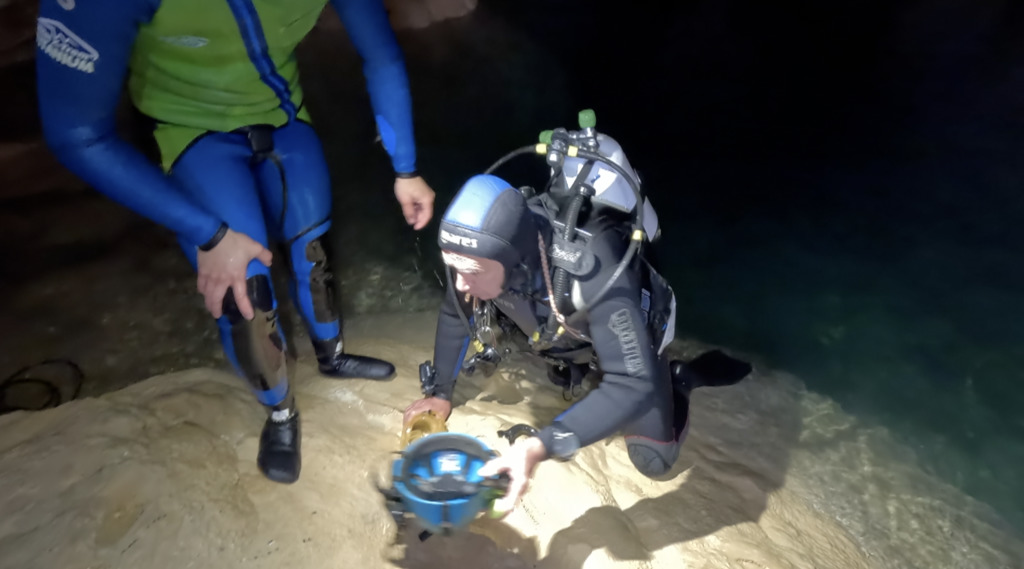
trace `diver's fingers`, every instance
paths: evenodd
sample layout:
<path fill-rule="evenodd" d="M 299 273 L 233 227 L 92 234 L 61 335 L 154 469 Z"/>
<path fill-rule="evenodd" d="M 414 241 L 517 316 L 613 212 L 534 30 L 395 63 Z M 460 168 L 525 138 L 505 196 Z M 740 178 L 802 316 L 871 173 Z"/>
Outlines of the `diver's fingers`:
<path fill-rule="evenodd" d="M 506 494 L 500 498 L 496 500 L 492 508 L 494 514 L 503 517 L 512 511 L 517 504 L 519 499 L 526 489 L 527 484 L 526 477 L 522 475 L 517 476 L 512 475 Z"/>
<path fill-rule="evenodd" d="M 506 505 L 503 499 L 499 499 L 494 501 L 489 511 L 489 518 L 497 520 L 502 520 L 511 512 L 511 508 Z"/>
<path fill-rule="evenodd" d="M 408 406 L 404 412 L 403 417 L 403 422 L 408 422 L 416 415 L 420 412 L 423 411 L 426 405 L 424 400 L 417 400 Z"/>
<path fill-rule="evenodd" d="M 526 488 L 529 478 L 526 472 L 525 464 L 516 464 L 512 455 L 503 455 L 489 461 L 478 470 L 478 474 L 486 479 L 505 472 L 509 477 L 508 485 L 503 496 L 497 498 L 492 504 L 489 516 L 494 519 L 501 519 L 508 515 L 515 507 Z"/>
<path fill-rule="evenodd" d="M 433 411 L 435 415 L 443 419 L 447 419 L 447 414 L 437 405 L 437 399 L 426 398 L 415 401 L 408 406 L 403 413 L 403 421 L 407 423 L 419 414 L 429 411 Z"/>
<path fill-rule="evenodd" d="M 206 306 L 208 310 L 215 319 L 222 316 L 222 306 L 223 299 L 229 287 L 228 282 L 215 279 L 209 279 L 207 289 L 204 293 Z"/>
<path fill-rule="evenodd" d="M 234 295 L 235 301 L 239 311 L 246 320 L 252 320 L 254 317 L 254 309 L 247 293 L 247 286 L 244 277 L 235 281 L 231 286 Z"/>
<path fill-rule="evenodd" d="M 496 475 L 503 471 L 507 472 L 509 469 L 502 459 L 502 457 L 498 457 L 490 460 L 483 465 L 478 469 L 478 473 L 481 477 L 488 478 Z"/>

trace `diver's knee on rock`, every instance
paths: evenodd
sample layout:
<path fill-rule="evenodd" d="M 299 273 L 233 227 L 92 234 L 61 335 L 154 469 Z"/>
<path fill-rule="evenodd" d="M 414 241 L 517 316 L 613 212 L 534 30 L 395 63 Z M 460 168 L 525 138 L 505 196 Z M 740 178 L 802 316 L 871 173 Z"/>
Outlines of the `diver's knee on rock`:
<path fill-rule="evenodd" d="M 678 458 L 679 450 L 679 443 L 674 441 L 663 442 L 637 437 L 627 439 L 626 444 L 629 457 L 635 468 L 642 474 L 650 478 L 662 476 L 670 470 Z"/>

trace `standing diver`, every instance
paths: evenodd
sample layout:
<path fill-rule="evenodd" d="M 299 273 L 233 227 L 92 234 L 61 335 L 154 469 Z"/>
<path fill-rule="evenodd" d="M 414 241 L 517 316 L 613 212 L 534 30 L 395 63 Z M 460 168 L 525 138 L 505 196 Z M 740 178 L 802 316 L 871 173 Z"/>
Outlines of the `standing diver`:
<path fill-rule="evenodd" d="M 312 339 L 320 372 L 328 377 L 386 379 L 395 373 L 391 362 L 345 353 L 325 244 L 331 224 L 331 187 L 321 145 L 305 106 L 294 49 L 319 19 L 327 0 L 229 0 L 222 2 L 195 0 L 41 0 L 37 32 L 37 85 L 44 138 L 63 164 L 109 198 L 172 231 L 197 274 L 197 286 L 218 326 L 222 346 L 235 371 L 245 378 L 269 414 L 260 437 L 257 465 L 267 478 L 281 483 L 294 483 L 300 475 L 300 419 L 286 369 L 286 342 L 278 325 L 277 306 L 270 275 L 270 241 L 282 242 L 289 270 L 291 295 Z M 402 54 L 381 0 L 330 0 L 360 56 L 378 131 L 397 176 L 393 188 L 407 222 L 419 231 L 432 217 L 434 192 L 417 173 L 410 96 Z M 136 109 L 153 120 L 162 165 L 157 166 L 115 133 L 115 119 L 124 78 Z"/>
<path fill-rule="evenodd" d="M 689 392 L 696 387 L 734 384 L 750 373 L 750 365 L 712 349 L 689 362 L 669 361 L 664 350 L 674 336 L 674 292 L 642 255 L 634 255 L 630 245 L 644 233 L 634 230 L 611 208 L 573 205 L 558 163 L 551 191 L 534 195 L 529 188 L 517 189 L 501 178 L 488 174 L 472 176 L 459 191 L 441 219 L 439 241 L 444 263 L 455 274 L 442 305 L 436 328 L 433 377 L 425 382 L 424 397 L 406 407 L 406 421 L 428 410 L 443 418 L 449 417 L 455 380 L 460 370 L 492 365 L 501 357 L 487 339 L 501 334 L 504 326 L 524 332 L 533 350 L 548 362 L 548 378 L 567 389 L 578 385 L 590 367 L 603 374 L 600 385 L 540 430 L 518 425 L 504 434 L 513 442 L 520 430 L 528 436 L 518 439 L 507 452 L 479 468 L 479 477 L 507 474 L 510 478 L 507 494 L 493 505 L 496 511 L 510 512 L 525 489 L 537 463 L 548 458 L 568 461 L 581 448 L 623 431 L 631 463 L 648 478 L 664 475 L 676 461 L 688 427 Z M 589 163 L 575 177 L 581 195 L 593 196 L 615 177 L 609 168 Z M 634 175 L 614 139 L 599 134 L 589 139 L 624 167 L 619 172 Z M 569 268 L 569 277 L 559 289 L 556 267 Z M 474 335 L 478 353 L 463 364 Z M 565 231 L 571 216 L 572 232 Z M 494 312 L 480 308 L 488 304 Z"/>

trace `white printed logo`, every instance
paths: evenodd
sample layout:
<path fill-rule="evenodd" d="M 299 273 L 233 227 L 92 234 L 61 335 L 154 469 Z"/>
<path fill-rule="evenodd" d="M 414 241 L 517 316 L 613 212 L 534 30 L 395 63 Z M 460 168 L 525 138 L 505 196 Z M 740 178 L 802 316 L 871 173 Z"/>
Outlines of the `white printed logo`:
<path fill-rule="evenodd" d="M 52 19 L 39 17 L 37 28 L 37 44 L 40 50 L 58 63 L 86 73 L 93 73 L 95 69 L 95 64 L 99 57 L 99 53 L 91 46 L 72 32 L 62 23 Z"/>
<path fill-rule="evenodd" d="M 205 46 L 210 42 L 207 38 L 195 36 L 181 35 L 183 36 L 163 36 L 159 37 L 160 40 L 166 43 L 182 47 L 191 48 L 200 48 Z"/>
<path fill-rule="evenodd" d="M 457 473 L 462 471 L 462 461 L 460 455 L 454 452 L 448 452 L 438 456 L 438 470 L 442 473 Z"/>
<path fill-rule="evenodd" d="M 477 239 L 456 235 L 448 232 L 442 229 L 440 232 L 441 240 L 444 242 L 457 244 L 469 248 L 478 248 Z"/>
<path fill-rule="evenodd" d="M 624 364 L 628 375 L 635 377 L 645 375 L 646 367 L 635 328 L 631 319 L 628 309 L 623 308 L 611 315 L 608 325 L 609 328 L 618 338 L 624 359 Z"/>
<path fill-rule="evenodd" d="M 583 251 L 563 249 L 556 244 L 553 244 L 551 252 L 552 256 L 556 259 L 572 263 L 576 263 L 580 258 Z"/>
<path fill-rule="evenodd" d="M 75 9 L 75 0 L 57 0 L 58 5 L 64 9 L 69 11 Z"/>

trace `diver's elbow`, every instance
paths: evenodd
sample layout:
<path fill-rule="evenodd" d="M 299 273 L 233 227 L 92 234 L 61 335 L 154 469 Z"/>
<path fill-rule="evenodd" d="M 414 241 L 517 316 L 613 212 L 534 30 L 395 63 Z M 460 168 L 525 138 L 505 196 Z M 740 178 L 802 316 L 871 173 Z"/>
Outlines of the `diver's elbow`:
<path fill-rule="evenodd" d="M 89 126 L 81 126 L 55 125 L 50 127 L 43 126 L 43 139 L 46 145 L 60 163 L 65 166 L 74 170 L 98 149 L 109 145 L 118 137 L 111 129 Z"/>

